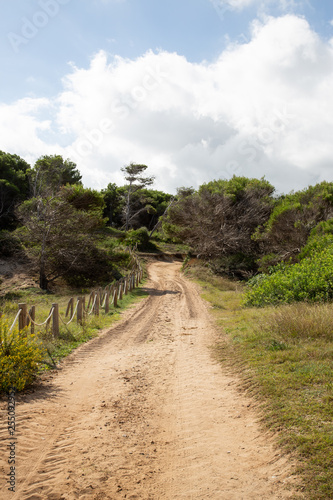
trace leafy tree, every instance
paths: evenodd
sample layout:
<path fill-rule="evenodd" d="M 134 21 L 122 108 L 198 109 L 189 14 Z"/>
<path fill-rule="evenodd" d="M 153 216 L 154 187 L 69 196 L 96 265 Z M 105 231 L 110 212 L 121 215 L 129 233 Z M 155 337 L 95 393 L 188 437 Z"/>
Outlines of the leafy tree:
<path fill-rule="evenodd" d="M 169 236 L 177 238 L 191 246 L 202 258 L 219 260 L 218 267 L 221 271 L 244 275 L 255 271 L 255 259 L 260 253 L 260 245 L 251 238 L 257 226 L 267 221 L 273 206 L 272 196 L 274 189 L 266 179 L 259 180 L 242 177 L 234 177 L 229 180 L 219 180 L 202 185 L 197 192 L 182 189 L 178 194 L 178 200 L 170 209 L 167 220 L 163 227 Z"/>
<path fill-rule="evenodd" d="M 61 155 L 45 155 L 37 160 L 30 174 L 30 180 L 32 196 L 34 197 L 42 195 L 43 196 L 54 195 L 59 190 L 61 186 L 68 184 L 81 184 L 81 179 L 82 177 L 76 166 L 77 165 L 68 159 L 64 160 Z"/>
<path fill-rule="evenodd" d="M 149 189 L 143 188 L 145 189 L 140 189 L 133 194 L 132 203 L 132 210 L 135 215 L 131 220 L 131 224 L 134 228 L 145 227 L 149 230 L 152 230 L 159 220 L 159 218 L 163 215 L 169 204 L 172 197 L 171 195 L 157 190 Z"/>
<path fill-rule="evenodd" d="M 75 208 L 66 198 L 68 191 L 56 196 L 36 197 L 24 202 L 17 210 L 18 216 L 23 225 L 22 236 L 25 241 L 28 251 L 35 260 L 39 274 L 39 284 L 42 289 L 47 290 L 50 282 L 55 281 L 59 276 L 70 277 L 75 273 L 88 274 L 94 267 L 94 261 L 97 251 L 94 241 L 95 231 L 103 225 L 102 209 L 97 210 L 82 209 Z"/>
<path fill-rule="evenodd" d="M 155 177 L 153 176 L 144 177 L 144 173 L 148 167 L 146 165 L 140 164 L 131 163 L 131 164 L 121 169 L 124 174 L 127 184 L 125 187 L 125 195 L 124 218 L 124 227 L 127 232 L 134 217 L 138 215 L 138 212 L 133 210 L 133 196 L 135 192 L 149 185 L 153 184 Z M 140 212 L 149 209 L 148 203 L 146 206 L 140 209 Z"/>
<path fill-rule="evenodd" d="M 133 229 L 138 229 L 145 226 L 150 232 L 157 225 L 160 218 L 166 211 L 173 196 L 158 190 L 143 188 L 137 190 L 132 193 L 131 207 L 132 215 L 130 224 Z M 125 205 L 128 192 L 127 193 L 128 186 L 124 186 L 118 187 L 115 183 L 111 183 L 100 193 L 103 195 L 106 206 L 103 214 L 109 219 L 109 224 L 118 227 L 123 226 L 123 215 L 125 211 Z"/>
<path fill-rule="evenodd" d="M 62 187 L 59 193 L 61 197 L 65 199 L 69 203 L 76 209 L 91 212 L 95 210 L 100 213 L 105 207 L 105 203 L 103 195 L 96 190 L 89 188 L 85 188 L 80 184 L 73 185 L 67 185 Z"/>
<path fill-rule="evenodd" d="M 15 215 L 15 206 L 28 197 L 29 191 L 28 174 L 30 167 L 28 163 L 17 155 L 0 151 L 0 229 L 9 229 L 14 227 L 16 222 Z"/>
<path fill-rule="evenodd" d="M 108 218 L 110 226 L 121 226 L 122 222 L 122 216 L 124 204 L 124 192 L 114 183 L 109 183 L 106 189 L 102 190 L 101 193 L 104 199 L 105 205 L 104 216 Z"/>
<path fill-rule="evenodd" d="M 275 206 L 267 222 L 256 230 L 255 239 L 263 246 L 264 253 L 270 252 L 271 256 L 270 259 L 266 259 L 267 263 L 273 265 L 281 261 L 286 261 L 292 258 L 295 262 L 302 248 L 307 242 L 312 230 L 314 230 L 319 223 L 333 218 L 333 183 L 329 183 L 325 181 L 314 186 L 310 186 L 304 190 L 282 196 L 276 201 Z"/>

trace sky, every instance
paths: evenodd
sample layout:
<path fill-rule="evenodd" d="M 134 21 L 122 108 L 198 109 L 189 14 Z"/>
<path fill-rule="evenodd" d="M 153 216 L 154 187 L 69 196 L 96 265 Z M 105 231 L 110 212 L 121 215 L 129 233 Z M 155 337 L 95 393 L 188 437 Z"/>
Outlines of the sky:
<path fill-rule="evenodd" d="M 33 165 L 41 155 L 58 154 L 75 162 L 86 187 L 105 189 L 109 183 L 124 184 L 121 168 L 132 162 L 148 165 L 147 174 L 157 177 L 153 188 L 174 194 L 179 187 L 199 186 L 214 179 L 230 179 L 233 175 L 267 179 L 275 186 L 277 193 L 287 193 L 326 180 L 333 183 L 333 1 L 326 0 L 0 0 L 0 72 L 0 150 L 19 155 Z"/>

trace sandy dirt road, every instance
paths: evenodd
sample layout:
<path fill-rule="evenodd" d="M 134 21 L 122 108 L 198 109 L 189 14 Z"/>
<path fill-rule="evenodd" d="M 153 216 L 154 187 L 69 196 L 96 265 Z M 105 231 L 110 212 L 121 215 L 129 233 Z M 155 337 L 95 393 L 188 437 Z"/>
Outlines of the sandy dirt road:
<path fill-rule="evenodd" d="M 145 287 L 151 295 L 124 313 L 123 319 L 96 339 L 82 346 L 63 363 L 61 368 L 33 394 L 17 397 L 16 416 L 16 492 L 10 492 L 5 478 L 9 471 L 6 402 L 1 402 L 0 498 L 13 500 L 108 499 L 216 499 L 220 500 L 279 499 L 290 498 L 293 481 L 289 462 L 274 448 L 272 439 L 260 430 L 251 400 L 240 393 L 235 380 L 213 361 L 209 347 L 217 336 L 207 305 L 200 297 L 198 287 L 179 274 L 180 263 L 156 262 L 149 266 L 150 278 Z"/>

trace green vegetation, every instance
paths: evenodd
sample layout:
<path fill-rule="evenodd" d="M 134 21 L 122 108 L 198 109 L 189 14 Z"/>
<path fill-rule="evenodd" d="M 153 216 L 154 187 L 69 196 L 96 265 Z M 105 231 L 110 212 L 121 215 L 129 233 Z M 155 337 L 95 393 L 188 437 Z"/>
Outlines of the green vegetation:
<path fill-rule="evenodd" d="M 74 275 L 79 285 L 79 276 L 85 275 L 85 279 L 94 285 L 94 280 L 99 280 L 103 272 L 97 264 L 102 261 L 104 269 L 108 269 L 106 255 L 96 250 L 95 236 L 98 229 L 103 226 L 102 213 L 102 207 L 98 207 L 94 204 L 89 204 L 85 207 L 81 207 L 83 195 L 81 197 L 75 196 L 74 188 L 66 188 L 58 193 L 58 195 L 34 197 L 22 203 L 17 211 L 18 217 L 23 226 L 19 234 L 24 245 L 26 253 L 30 258 L 38 270 L 40 287 L 47 291 L 50 283 L 60 277 L 72 279 Z M 89 196 L 92 190 L 85 190 Z M 76 201 L 79 205 L 76 209 L 75 205 Z"/>
<path fill-rule="evenodd" d="M 323 222 L 328 221 L 332 217 L 333 197 L 333 183 L 322 182 L 314 186 L 311 186 L 301 191 L 282 196 L 275 201 L 273 209 L 267 221 L 261 226 L 257 228 L 253 236 L 262 246 L 262 255 L 272 254 L 271 264 L 291 259 L 295 261 L 301 250 L 307 243 L 309 236 L 315 228 Z"/>
<path fill-rule="evenodd" d="M 29 189 L 28 174 L 30 167 L 28 163 L 17 155 L 7 153 L 0 151 L 0 230 L 5 229 L 13 229 L 15 226 L 15 205 L 26 199 L 29 193 Z"/>
<path fill-rule="evenodd" d="M 39 371 L 55 366 L 57 361 L 117 318 L 120 308 L 94 318 L 84 325 L 62 325 L 57 339 L 42 329 L 32 336 L 27 331 L 8 333 L 8 322 L 15 317 L 18 301 L 37 305 L 37 321 L 45 319 L 52 303 L 59 302 L 62 312 L 70 296 L 81 295 L 92 286 L 102 286 L 124 275 L 132 263 L 125 246 L 135 247 L 140 251 L 167 251 L 187 253 L 185 272 L 196 277 L 204 290 L 204 296 L 211 304 L 222 334 L 216 352 L 220 361 L 243 376 L 243 383 L 257 398 L 261 408 L 263 423 L 277 432 L 281 445 L 297 458 L 306 498 L 320 500 L 333 498 L 333 386 L 332 373 L 333 343 L 333 322 L 329 304 L 333 298 L 333 183 L 325 182 L 286 195 L 276 196 L 274 188 L 267 180 L 242 177 L 214 180 L 195 189 L 188 187 L 180 188 L 176 196 L 150 189 L 154 176 L 145 176 L 147 165 L 132 163 L 122 169 L 126 184 L 120 187 L 111 182 L 101 192 L 83 187 L 80 173 L 75 164 L 58 155 L 42 156 L 32 167 L 16 155 L 0 152 L 0 258 L 26 261 L 40 279 L 40 288 L 11 291 L 0 300 L 1 312 L 5 313 L 0 330 L 0 388 L 7 391 L 12 384 L 20 390 L 33 381 Z M 120 303 L 122 308 L 144 293 L 136 289 Z M 202 265 L 196 266 L 192 254 L 199 257 Z"/>
<path fill-rule="evenodd" d="M 325 249 L 312 252 L 310 256 L 293 265 L 279 265 L 271 269 L 271 274 L 263 274 L 256 277 L 248 282 L 249 289 L 246 294 L 246 304 L 253 306 L 264 306 L 270 304 L 288 303 L 304 301 L 313 302 L 321 302 L 333 300 L 333 244 Z"/>
<path fill-rule="evenodd" d="M 308 500 L 326 500 L 333 497 L 333 375 L 332 371 L 333 351 L 333 316 L 330 304 L 312 304 L 300 303 L 276 307 L 256 308 L 247 308 L 243 306 L 243 284 L 213 276 L 208 267 L 197 266 L 192 265 L 184 271 L 199 281 L 203 290 L 203 297 L 213 305 L 213 313 L 221 329 L 220 340 L 214 350 L 217 359 L 234 374 L 241 374 L 243 388 L 247 389 L 257 400 L 260 409 L 262 424 L 274 431 L 281 446 L 298 460 L 295 471 L 300 477 L 300 489 Z"/>
<path fill-rule="evenodd" d="M 211 262 L 216 272 L 242 278 L 249 278 L 257 270 L 256 261 L 260 255 L 260 244 L 252 237 L 258 227 L 266 222 L 274 206 L 274 200 L 272 196 L 274 192 L 274 187 L 264 179 L 259 180 L 242 177 L 234 177 L 229 180 L 217 180 L 201 186 L 197 192 L 183 188 L 179 190 L 177 202 L 171 206 L 167 218 L 162 225 L 166 235 L 189 245 L 192 250 L 202 258 Z"/>
<path fill-rule="evenodd" d="M 92 286 L 102 286 L 125 275 L 132 263 L 125 246 L 135 247 L 140 251 L 166 251 L 186 253 L 185 272 L 199 281 L 206 299 L 211 302 L 216 319 L 221 328 L 220 340 L 215 350 L 217 358 L 229 369 L 242 374 L 243 384 L 257 399 L 262 411 L 262 422 L 276 432 L 281 445 L 298 459 L 297 471 L 302 479 L 301 487 L 309 500 L 333 499 L 333 382 L 332 372 L 333 348 L 333 317 L 330 303 L 333 298 L 333 183 L 325 182 L 286 195 L 276 196 L 274 188 L 267 180 L 242 177 L 214 180 L 195 189 L 187 187 L 180 188 L 176 196 L 150 189 L 154 176 L 145 176 L 148 166 L 132 163 L 122 169 L 126 184 L 120 187 L 111 182 L 101 192 L 83 187 L 80 173 L 75 164 L 57 155 L 41 156 L 32 167 L 16 155 L 0 152 L 0 256 L 4 259 L 20 259 L 28 264 L 40 278 L 40 288 L 13 290 L 0 299 L 0 308 L 4 315 L 0 323 L 0 390 L 7 391 L 14 385 L 19 391 L 31 384 L 40 371 L 54 367 L 59 360 L 119 317 L 120 310 L 145 293 L 136 289 L 107 314 L 92 317 L 83 325 L 61 325 L 59 337 L 55 338 L 43 327 L 32 336 L 28 330 L 8 332 L 16 313 L 18 301 L 37 305 L 37 322 L 46 319 L 52 303 L 57 302 L 63 312 L 70 297 L 84 294 Z M 199 267 L 191 256 L 200 256 Z"/>
<path fill-rule="evenodd" d="M 0 391 L 9 391 L 12 387 L 19 391 L 23 390 L 26 386 L 32 383 L 35 378 L 38 371 L 40 361 L 43 357 L 45 350 L 40 339 L 37 335 L 29 333 L 26 329 L 19 332 L 17 327 L 10 330 L 9 323 L 4 319 L 0 317 Z"/>
<path fill-rule="evenodd" d="M 156 245 L 150 240 L 148 231 L 146 227 L 142 227 L 136 230 L 133 229 L 127 232 L 125 240 L 124 239 L 125 243 L 131 247 L 136 247 L 140 251 L 156 251 L 157 249 Z"/>

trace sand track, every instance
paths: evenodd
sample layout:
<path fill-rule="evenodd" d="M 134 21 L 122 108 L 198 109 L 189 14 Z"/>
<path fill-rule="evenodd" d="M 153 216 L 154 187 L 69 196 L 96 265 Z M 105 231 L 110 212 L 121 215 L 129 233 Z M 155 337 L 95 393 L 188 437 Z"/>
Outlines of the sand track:
<path fill-rule="evenodd" d="M 150 296 L 126 312 L 121 322 L 79 349 L 64 361 L 61 368 L 33 394 L 17 397 L 16 418 L 17 431 L 16 460 L 16 493 L 8 492 L 5 476 L 9 471 L 7 446 L 9 439 L 6 424 L 6 403 L 1 403 L 2 424 L 0 430 L 1 447 L 0 466 L 0 498 L 13 500 L 108 499 L 216 499 L 220 500 L 279 499 L 290 498 L 293 480 L 289 463 L 274 446 L 272 438 L 264 434 L 258 425 L 256 413 L 251 400 L 240 393 L 237 380 L 228 375 L 212 359 L 209 348 L 217 334 L 209 314 L 209 307 L 201 300 L 197 287 L 179 273 L 180 263 L 157 262 L 149 266 L 150 279 L 146 286 Z"/>

